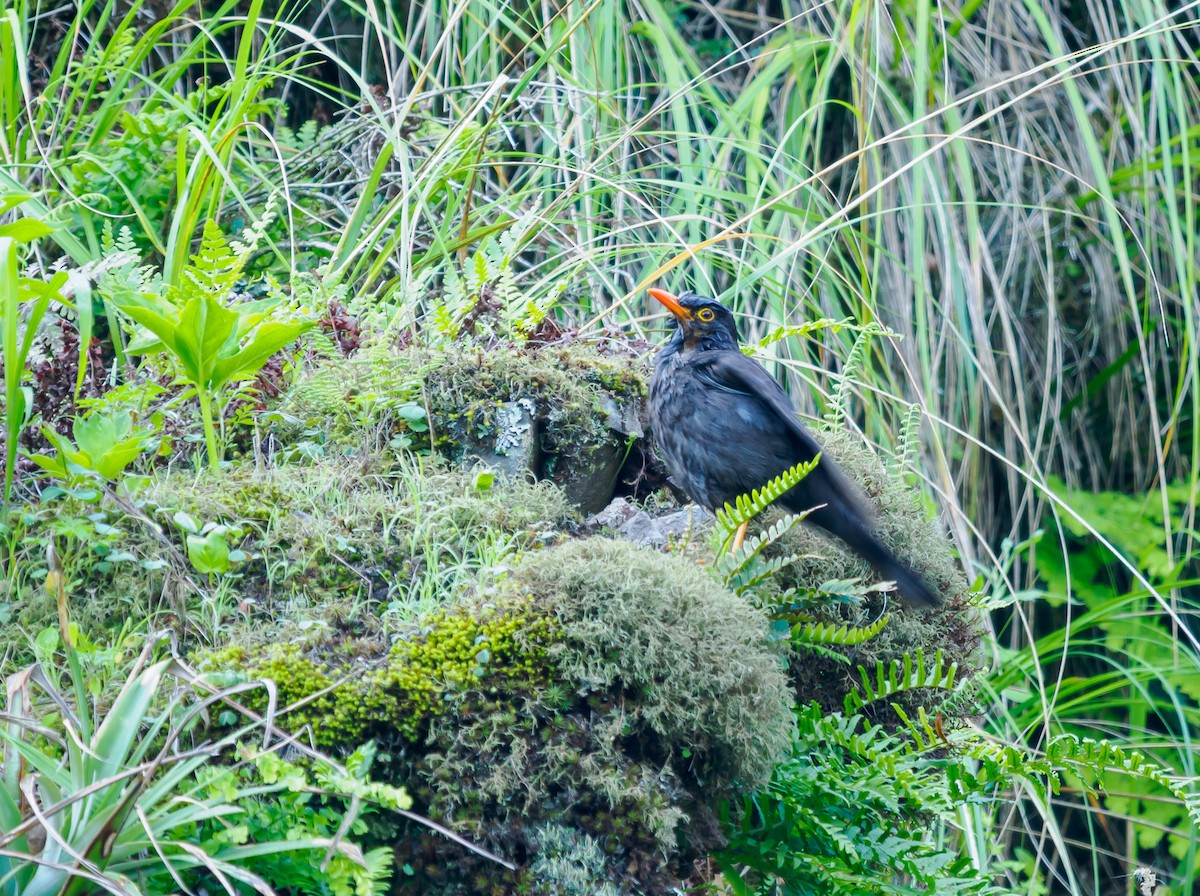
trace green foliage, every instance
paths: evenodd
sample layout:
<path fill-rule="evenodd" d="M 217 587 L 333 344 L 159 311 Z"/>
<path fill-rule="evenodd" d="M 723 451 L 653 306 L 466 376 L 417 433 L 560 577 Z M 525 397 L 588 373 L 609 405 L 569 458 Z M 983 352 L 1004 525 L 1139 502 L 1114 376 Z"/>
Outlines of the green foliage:
<path fill-rule="evenodd" d="M 25 276 L 21 273 L 22 254 L 19 247 L 49 233 L 50 228 L 36 220 L 19 219 L 0 225 L 0 354 L 3 358 L 5 441 L 4 481 L 0 512 L 7 514 L 11 494 L 19 436 L 27 424 L 32 401 L 23 382 L 26 372 L 26 362 L 43 318 L 52 300 L 63 301 L 62 288 L 67 282 L 67 274 L 60 271 L 48 280 Z M 0 194 L 0 216 L 20 205 L 28 198 L 27 194 L 5 191 Z"/>
<path fill-rule="evenodd" d="M 128 224 L 131 244 L 163 257 L 163 282 L 179 290 L 203 220 L 257 220 L 277 183 L 290 193 L 261 260 L 290 282 L 295 268 L 324 262 L 328 294 L 343 296 L 393 337 L 440 344 L 442 333 L 519 343 L 547 310 L 586 337 L 614 324 L 644 335 L 639 285 L 668 271 L 733 303 L 745 330 L 833 420 L 844 412 L 876 443 L 900 442 L 891 472 L 928 475 L 968 569 L 977 562 L 998 606 L 1009 603 L 983 726 L 1016 745 L 1038 732 L 1124 737 L 1175 773 L 1192 776 L 1200 674 L 1192 632 L 1200 397 L 1195 385 L 1197 190 L 1197 60 L 1189 4 L 964 4 L 951 15 L 927 2 L 784 7 L 781 15 L 606 2 L 565 6 L 546 22 L 521 5 L 424 3 L 404 24 L 339 8 L 334 41 L 319 10 L 236 3 L 117 4 L 100 0 L 62 11 L 16 2 L 0 18 L 0 187 L 34 192 L 3 236 L 38 241 L 2 251 L 7 501 L 20 427 L 29 427 L 28 374 L 10 325 L 14 282 L 27 262 L 100 272 L 112 261 L 99 221 Z M 308 605 L 387 600 L 401 616 L 412 594 L 431 604 L 482 578 L 487 588 L 535 532 L 487 534 L 494 507 L 469 524 L 456 517 L 444 545 L 427 534 L 450 515 L 377 495 L 315 501 L 310 492 L 337 484 L 325 470 L 279 495 L 302 498 L 300 514 L 266 510 L 246 530 L 248 562 L 220 580 L 273 638 L 266 616 L 364 626 L 368 615 Z M 884 615 L 863 567 L 795 525 L 762 542 L 736 587 L 799 629 L 848 641 L 807 656 L 798 687 L 829 710 L 843 705 L 849 667 L 890 670 L 919 646 L 966 671 L 980 638 L 967 587 L 939 535 L 868 470 L 887 540 L 951 596 L 952 611 L 923 617 L 897 612 L 875 637 L 858 642 Z M 1015 834 L 1006 801 L 966 803 L 962 846 L 980 857 L 1003 841 L 1031 893 L 1049 869 L 1074 896 L 1123 880 L 1143 849 L 1170 848 L 1180 860 L 1180 889 L 1195 885 L 1197 857 L 1180 801 L 1126 771 L 1109 772 L 1107 796 L 1077 808 L 1136 816 L 1128 825 L 1099 823 L 1080 854 L 1075 810 L 1038 803 Z M 139 518 L 99 504 L 99 489 L 73 481 L 3 519 L 13 547 L 2 610 L 30 611 L 47 544 L 57 537 L 71 579 L 89 582 L 91 620 L 127 617 L 193 578 Z M 347 393 L 333 376 L 289 457 L 339 459 L 374 426 L 396 453 L 448 438 L 447 415 L 471 435 L 494 433 L 502 378 L 491 368 L 483 391 L 425 399 L 440 377 L 423 363 L 397 388 Z M 205 477 L 205 499 L 172 482 L 169 513 L 149 512 L 161 524 L 186 502 L 228 501 L 227 513 L 193 512 L 214 526 L 240 526 L 239 497 L 271 505 L 264 492 Z M 544 829 L 558 856 L 589 857 L 602 836 Z M 925 737 L 918 691 L 896 693 L 909 736 Z M 1004 551 L 1004 576 L 993 571 L 989 546 L 1022 544 L 1040 526 L 1051 533 L 1034 551 Z M 82 359 L 90 348 L 92 305 L 83 286 L 74 295 Z M 163 444 L 196 436 L 186 402 L 171 413 Z M 346 16 L 373 52 L 337 57 Z M 149 568 L 110 583 L 109 574 L 126 546 Z M 288 115 L 336 120 L 284 129 L 280 96 L 296 102 Z M 20 305 L 21 325 L 47 312 L 32 294 Z M 115 332 L 113 376 L 128 375 L 117 326 Z M 286 428 L 261 421 L 266 455 Z M 538 407 L 547 440 L 564 431 Z M 863 339 L 871 326 L 888 327 L 899 338 Z M 586 399 L 568 424 L 594 422 Z M 562 888 L 603 888 L 562 874 Z M 1137 491 L 1168 482 L 1145 507 Z M 887 700 L 874 700 L 863 714 L 892 713 Z"/>
<path fill-rule="evenodd" d="M 77 417 L 73 425 L 74 444 L 68 439 L 47 428 L 42 428 L 46 439 L 56 450 L 56 456 L 33 455 L 32 459 L 46 472 L 64 482 L 71 482 L 79 478 L 81 474 L 91 474 L 109 482 L 118 478 L 146 449 L 153 430 L 135 427 L 132 415 L 128 410 L 118 410 L 110 415 L 95 411 L 85 416 Z"/>
<path fill-rule="evenodd" d="M 116 893 L 121 881 L 137 881 L 140 893 L 173 893 L 182 877 L 209 876 L 214 880 L 240 880 L 260 888 L 298 876 L 317 881 L 339 896 L 380 892 L 374 884 L 386 876 L 380 853 L 367 857 L 344 835 L 355 819 L 297 813 L 312 793 L 332 793 L 354 798 L 369 797 L 384 806 L 407 809 L 407 798 L 402 792 L 356 781 L 350 771 L 334 768 L 317 773 L 315 782 L 270 754 L 259 754 L 255 766 L 224 770 L 213 762 L 233 741 L 210 742 L 203 738 L 204 711 L 237 691 L 214 692 L 171 656 L 155 661 L 152 641 L 132 663 L 109 656 L 107 674 L 128 670 L 128 678 L 111 694 L 84 672 L 95 663 L 95 648 L 83 641 L 78 647 L 64 644 L 65 668 L 42 662 L 12 676 L 0 742 L 4 746 L 0 796 L 0 893 L 22 896 L 38 893 L 89 893 L 100 887 Z M 331 858 L 326 872 L 319 872 L 311 856 L 319 850 Z"/>
<path fill-rule="evenodd" d="M 1129 495 L 1113 492 L 1094 492 L 1069 488 L 1059 479 L 1051 476 L 1048 487 L 1072 511 L 1062 519 L 1073 543 L 1068 554 L 1040 550 L 1037 555 L 1037 569 L 1046 586 L 1047 596 L 1056 601 L 1070 593 L 1093 607 L 1118 595 L 1122 561 L 1130 564 L 1157 586 L 1170 588 L 1184 575 L 1192 558 L 1173 544 L 1173 534 L 1186 530 L 1188 506 L 1193 497 L 1191 489 L 1185 481 L 1145 495 Z M 1108 544 L 1096 542 L 1097 534 Z"/>
<path fill-rule="evenodd" d="M 730 543 L 736 531 L 743 523 L 747 523 L 805 478 L 819 464 L 820 454 L 810 461 L 798 463 L 761 487 L 754 490 L 749 495 L 738 495 L 735 504 L 728 504 L 716 512 L 717 525 L 714 529 L 714 538 L 721 547 Z M 744 544 L 744 554 L 749 554 L 748 559 L 752 558 L 769 542 L 775 540 L 803 517 L 795 516 L 786 526 L 775 533 L 773 538 L 764 539 L 753 549 Z"/>
<path fill-rule="evenodd" d="M 179 837 L 186 836 L 210 849 L 243 850 L 246 857 L 239 862 L 239 872 L 252 874 L 260 880 L 298 892 L 336 896 L 372 896 L 388 892 L 387 884 L 394 872 L 392 851 L 385 846 L 362 851 L 356 844 L 368 830 L 368 821 L 380 808 L 406 811 L 413 802 L 402 790 L 365 779 L 376 753 L 371 743 L 363 745 L 345 760 L 345 768 L 336 770 L 325 764 L 287 762 L 277 750 L 263 751 L 239 744 L 235 751 L 239 762 L 224 766 L 211 765 L 196 772 L 195 798 L 229 801 L 236 794 L 254 793 L 257 797 L 238 801 L 238 812 L 172 833 Z M 254 850 L 254 844 L 300 842 L 327 847 L 320 859 L 310 850 Z M 364 811 L 348 814 L 348 803 L 352 799 L 370 800 Z M 193 875 L 203 886 L 221 886 L 214 875 Z M 339 839 L 353 838 L 342 847 L 328 851 Z"/>
<path fill-rule="evenodd" d="M 221 460 L 214 423 L 214 411 L 219 420 L 222 392 L 228 385 L 253 378 L 272 355 L 297 339 L 312 324 L 294 317 L 271 317 L 282 306 L 279 298 L 227 305 L 223 303 L 241 277 L 246 258 L 253 249 L 253 241 L 234 252 L 212 220 L 205 223 L 203 241 L 181 283 L 167 287 L 145 280 L 138 289 L 129 288 L 128 265 L 123 280 L 113 276 L 103 283 L 108 300 L 143 328 L 127 348 L 132 353 L 166 352 L 172 359 L 182 380 L 194 388 L 199 401 L 210 465 L 215 469 Z"/>
<path fill-rule="evenodd" d="M 961 800 L 984 800 L 998 793 L 1010 775 L 981 773 L 973 788 L 951 787 L 943 767 L 963 765 L 957 756 L 941 761 L 875 726 L 865 725 L 862 717 L 827 713 L 812 704 L 797 713 L 797 736 L 790 758 L 776 766 L 770 786 L 726 816 L 731 842 L 715 855 L 731 891 L 738 894 L 845 894 L 908 894 L 919 886 L 921 892 L 998 894 L 1010 892 L 992 884 L 991 870 L 928 836 L 934 820 L 951 821 Z"/>
<path fill-rule="evenodd" d="M 865 668 L 859 666 L 860 683 L 847 695 L 844 706 L 847 714 L 859 711 L 868 703 L 883 700 L 890 700 L 901 692 L 923 689 L 934 689 L 953 693 L 957 684 L 958 665 L 954 663 L 947 665 L 940 649 L 931 663 L 926 663 L 923 649 L 917 648 L 913 654 L 906 654 L 901 658 L 886 665 L 881 662 L 876 665 L 874 680 Z"/>

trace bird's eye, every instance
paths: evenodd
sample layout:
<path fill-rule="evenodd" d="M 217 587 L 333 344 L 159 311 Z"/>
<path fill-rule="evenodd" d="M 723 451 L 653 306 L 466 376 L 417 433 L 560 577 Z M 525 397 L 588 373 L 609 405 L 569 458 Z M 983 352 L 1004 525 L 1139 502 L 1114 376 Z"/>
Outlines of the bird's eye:
<path fill-rule="evenodd" d="M 708 308 L 703 308 L 697 312 L 697 317 L 701 322 L 706 323 L 712 322 L 715 316 L 713 310 Z"/>

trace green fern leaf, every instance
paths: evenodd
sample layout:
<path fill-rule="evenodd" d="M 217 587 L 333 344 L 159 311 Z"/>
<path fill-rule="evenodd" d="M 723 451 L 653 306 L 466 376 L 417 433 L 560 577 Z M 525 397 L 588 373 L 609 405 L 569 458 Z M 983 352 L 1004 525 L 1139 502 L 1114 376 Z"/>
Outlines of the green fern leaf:
<path fill-rule="evenodd" d="M 804 624 L 793 630 L 792 637 L 793 643 L 802 646 L 816 644 L 846 646 L 857 646 L 871 640 L 880 634 L 889 621 L 889 617 L 885 615 L 868 626 L 858 627 L 847 624 L 839 625 L 832 622 L 813 622 Z"/>
<path fill-rule="evenodd" d="M 820 459 L 819 454 L 810 461 L 799 463 L 779 475 L 761 488 L 753 490 L 750 494 L 738 496 L 734 504 L 727 504 L 716 512 L 718 531 L 727 542 L 742 524 L 748 522 L 801 481 L 816 467 Z"/>
<path fill-rule="evenodd" d="M 856 711 L 869 703 L 890 698 L 899 693 L 915 690 L 934 689 L 950 692 L 954 690 L 958 669 L 957 663 L 946 665 L 942 650 L 938 650 L 932 663 L 927 666 L 923 651 L 919 649 L 913 654 L 906 654 L 901 658 L 885 665 L 882 661 L 877 664 L 874 679 L 865 668 L 859 666 L 860 684 L 845 697 L 844 706 L 846 713 Z"/>

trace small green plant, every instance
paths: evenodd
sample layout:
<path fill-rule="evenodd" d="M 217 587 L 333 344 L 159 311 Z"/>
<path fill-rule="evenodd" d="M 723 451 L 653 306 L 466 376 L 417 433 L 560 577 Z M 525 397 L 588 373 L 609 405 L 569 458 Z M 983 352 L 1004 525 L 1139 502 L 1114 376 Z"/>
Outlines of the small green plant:
<path fill-rule="evenodd" d="M 207 881 L 208 892 L 239 892 L 228 882 L 236 880 L 263 893 L 276 886 L 347 896 L 377 893 L 389 870 L 384 851 L 363 852 L 346 835 L 363 830 L 357 809 L 364 803 L 406 813 L 412 802 L 402 790 L 366 780 L 372 749 L 352 755 L 344 768 L 312 753 L 305 769 L 282 760 L 273 749 L 235 750 L 241 737 L 260 724 L 253 720 L 218 742 L 203 740 L 203 723 L 208 711 L 258 684 L 216 690 L 197 677 L 174 655 L 156 660 L 157 640 L 147 643 L 114 695 L 91 690 L 97 661 L 110 679 L 122 669 L 119 657 L 86 643 L 66 625 L 61 645 L 53 630 L 39 641 L 43 661 L 9 678 L 9 700 L 0 733 L 0 896 L 132 892 L 159 894 L 178 892 L 184 881 Z M 239 751 L 241 762 L 223 767 L 215 759 Z M 315 809 L 326 797 L 341 801 L 338 809 Z M 60 648 L 66 660 L 63 668 L 52 662 Z"/>
<path fill-rule="evenodd" d="M 135 426 L 132 415 L 128 410 L 117 410 L 109 414 L 96 411 L 75 420 L 73 427 L 74 442 L 47 427 L 43 427 L 44 436 L 57 450 L 57 456 L 34 455 L 32 459 L 45 471 L 65 482 L 74 481 L 82 475 L 91 474 L 107 481 L 115 480 L 146 450 L 152 431 Z"/>
<path fill-rule="evenodd" d="M 779 636 L 789 638 L 793 645 L 843 661 L 844 657 L 828 648 L 835 646 L 854 646 L 876 637 L 889 622 L 886 614 L 866 627 L 816 621 L 806 608 L 815 596 L 838 599 L 861 597 L 869 589 L 854 580 L 825 582 L 815 594 L 799 593 L 792 587 L 781 592 L 769 586 L 770 580 L 786 567 L 802 559 L 795 551 L 768 557 L 764 552 L 781 541 L 807 514 L 787 514 L 731 551 L 729 546 L 738 528 L 764 511 L 780 496 L 798 483 L 815 468 L 820 459 L 819 455 L 811 461 L 799 463 L 748 495 L 741 496 L 717 512 L 717 521 L 711 536 L 711 543 L 717 558 L 713 568 L 719 580 L 729 589 L 742 596 L 754 597 L 766 604 L 774 619 L 774 629 Z"/>
<path fill-rule="evenodd" d="M 270 357 L 300 336 L 312 323 L 291 314 L 273 316 L 282 306 L 280 297 L 226 304 L 258 239 L 255 231 L 245 244 L 230 245 L 212 220 L 206 222 L 200 250 L 178 285 L 168 286 L 145 270 L 136 270 L 131 262 L 101 279 L 101 288 L 120 311 L 142 327 L 127 348 L 132 353 L 166 353 L 172 360 L 180 378 L 194 389 L 199 403 L 209 462 L 214 469 L 219 467 L 222 455 L 216 435 L 224 391 L 229 385 L 253 379 Z M 133 255 L 133 246 L 126 232 L 110 248 Z"/>
<path fill-rule="evenodd" d="M 715 855 L 730 891 L 738 896 L 801 896 L 815 892 L 835 896 L 899 896 L 917 891 L 933 894 L 999 894 L 1009 892 L 993 885 L 987 855 L 980 864 L 928 836 L 933 819 L 951 819 L 960 800 L 990 798 L 1022 772 L 1032 774 L 1032 767 L 1023 764 L 1011 771 L 995 760 L 973 777 L 968 772 L 975 760 L 953 754 L 943 762 L 899 736 L 892 735 L 854 715 L 826 714 L 814 703 L 797 712 L 797 735 L 790 757 L 776 767 L 769 787 L 725 813 L 729 844 Z M 962 775 L 946 775 L 944 764 L 961 767 Z"/>
<path fill-rule="evenodd" d="M 184 534 L 188 558 L 194 568 L 202 575 L 220 575 L 229 571 L 233 565 L 247 560 L 247 554 L 242 550 L 230 547 L 231 542 L 236 542 L 244 536 L 245 530 L 241 527 L 208 522 L 202 526 L 188 513 L 180 511 L 173 515 L 174 522 Z"/>

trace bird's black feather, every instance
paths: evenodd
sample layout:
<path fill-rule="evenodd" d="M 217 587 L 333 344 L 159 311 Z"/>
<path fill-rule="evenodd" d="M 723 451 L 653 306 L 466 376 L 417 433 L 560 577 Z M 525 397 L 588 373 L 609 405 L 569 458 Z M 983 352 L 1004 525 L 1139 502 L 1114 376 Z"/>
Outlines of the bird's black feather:
<path fill-rule="evenodd" d="M 785 391 L 763 367 L 739 351 L 736 328 L 731 313 L 716 301 L 689 293 L 677 299 L 687 315 L 669 342 L 659 353 L 649 388 L 649 408 L 654 437 L 672 477 L 697 503 L 713 511 L 762 486 L 797 463 L 815 458 L 823 450 L 815 438 L 802 426 Z M 777 502 L 796 513 L 809 512 L 808 520 L 841 540 L 871 564 L 881 576 L 896 582 L 899 592 L 912 603 L 931 605 L 941 602 L 931 587 L 877 539 L 868 502 L 829 458 L 823 456 L 817 467 Z M 706 323 L 696 316 L 700 308 L 713 308 L 712 320 Z"/>

